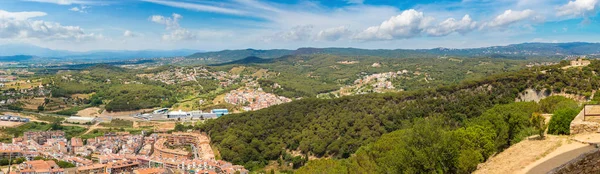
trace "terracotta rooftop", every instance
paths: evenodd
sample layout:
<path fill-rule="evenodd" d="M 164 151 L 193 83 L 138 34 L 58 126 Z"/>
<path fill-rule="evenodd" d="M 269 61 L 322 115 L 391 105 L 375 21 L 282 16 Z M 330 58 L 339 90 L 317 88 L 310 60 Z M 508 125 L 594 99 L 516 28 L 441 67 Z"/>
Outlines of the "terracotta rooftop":
<path fill-rule="evenodd" d="M 167 171 L 163 168 L 148 168 L 144 169 L 139 169 L 134 171 L 134 174 L 161 174 L 166 172 Z"/>

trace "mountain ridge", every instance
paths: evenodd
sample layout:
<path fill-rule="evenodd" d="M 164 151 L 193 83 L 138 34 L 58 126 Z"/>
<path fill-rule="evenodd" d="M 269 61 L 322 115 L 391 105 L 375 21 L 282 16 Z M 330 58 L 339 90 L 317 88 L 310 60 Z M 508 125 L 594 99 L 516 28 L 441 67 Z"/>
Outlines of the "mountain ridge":
<path fill-rule="evenodd" d="M 194 58 L 215 59 L 224 62 L 229 62 L 242 59 L 253 56 L 269 59 L 277 58 L 287 55 L 326 54 L 331 54 L 343 56 L 374 56 L 392 58 L 402 58 L 411 57 L 415 58 L 422 57 L 438 57 L 447 56 L 470 57 L 484 57 L 514 59 L 523 59 L 545 57 L 563 58 L 564 56 L 575 55 L 600 55 L 600 43 L 577 42 L 561 43 L 541 43 L 534 42 L 530 43 L 512 44 L 504 46 L 496 46 L 476 48 L 443 48 L 421 49 L 372 49 L 350 48 L 339 48 L 335 47 L 323 48 L 305 47 L 294 50 L 290 49 L 257 50 L 255 49 L 230 50 L 196 53 L 185 57 L 188 58 Z"/>

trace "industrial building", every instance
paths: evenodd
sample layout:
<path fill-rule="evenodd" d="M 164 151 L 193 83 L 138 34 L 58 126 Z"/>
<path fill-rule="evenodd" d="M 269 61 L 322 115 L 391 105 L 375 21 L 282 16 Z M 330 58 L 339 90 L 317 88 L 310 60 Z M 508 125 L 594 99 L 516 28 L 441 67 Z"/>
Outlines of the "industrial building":
<path fill-rule="evenodd" d="M 210 112 L 213 113 L 217 114 L 218 117 L 229 114 L 228 109 L 214 109 Z"/>
<path fill-rule="evenodd" d="M 168 119 L 214 119 L 219 117 L 223 115 L 227 115 L 229 110 L 225 109 L 213 109 L 210 113 L 206 113 L 201 111 L 195 111 L 185 112 L 180 110 L 178 111 L 173 111 L 169 112 L 166 114 Z"/>
<path fill-rule="evenodd" d="M 16 116 L 6 115 L 2 115 L 4 116 L 0 116 L 0 120 L 3 121 L 21 122 L 29 122 L 30 120 L 29 118 L 25 118 Z"/>
<path fill-rule="evenodd" d="M 71 116 L 65 121 L 69 123 L 86 124 L 92 124 L 96 122 L 97 120 L 97 118 L 93 117 L 85 117 Z"/>

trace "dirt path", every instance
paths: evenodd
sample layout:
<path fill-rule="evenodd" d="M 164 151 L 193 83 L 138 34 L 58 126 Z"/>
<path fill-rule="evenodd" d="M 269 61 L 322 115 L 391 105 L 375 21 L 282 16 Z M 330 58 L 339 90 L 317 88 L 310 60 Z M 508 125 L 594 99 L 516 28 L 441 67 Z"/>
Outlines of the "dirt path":
<path fill-rule="evenodd" d="M 100 128 L 98 127 L 101 122 L 98 122 L 94 124 L 95 125 L 90 126 L 88 130 L 84 133 L 81 135 L 85 135 L 96 129 Z"/>
<path fill-rule="evenodd" d="M 567 136 L 550 136 L 543 140 L 524 140 L 512 146 L 500 153 L 490 158 L 487 162 L 480 164 L 474 174 L 500 174 L 515 173 L 525 167 L 555 150 L 555 149 L 559 147 L 567 140 Z"/>
<path fill-rule="evenodd" d="M 491 158 L 486 162 L 479 165 L 477 170 L 473 173 L 478 174 L 504 174 L 508 173 L 525 174 L 529 174 L 546 173 L 554 168 L 559 166 L 584 153 L 594 149 L 594 146 L 589 145 L 589 143 L 600 142 L 600 134 L 582 134 L 584 135 L 566 136 L 560 136 L 548 135 L 545 140 L 525 140 L 514 145 L 502 152 Z"/>

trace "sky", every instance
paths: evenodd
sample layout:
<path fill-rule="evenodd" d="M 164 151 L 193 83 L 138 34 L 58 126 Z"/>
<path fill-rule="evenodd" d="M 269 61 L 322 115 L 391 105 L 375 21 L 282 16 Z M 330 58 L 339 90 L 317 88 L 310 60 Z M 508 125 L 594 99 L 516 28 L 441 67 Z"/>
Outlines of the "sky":
<path fill-rule="evenodd" d="M 0 44 L 29 44 L 54 49 L 77 51 L 103 50 L 190 49 L 211 51 L 229 49 L 294 49 L 302 47 L 349 47 L 373 49 L 411 49 L 444 47 L 449 48 L 470 48 L 514 44 L 528 42 L 598 42 L 600 38 L 600 26 L 598 14 L 599 0 L 1 0 L 0 5 Z"/>

